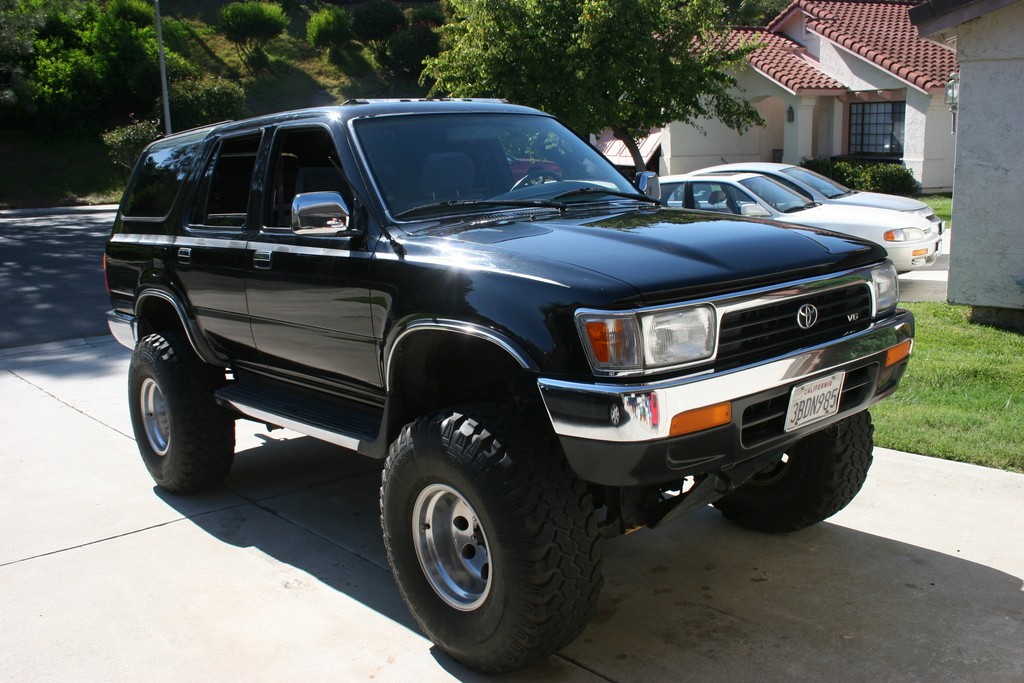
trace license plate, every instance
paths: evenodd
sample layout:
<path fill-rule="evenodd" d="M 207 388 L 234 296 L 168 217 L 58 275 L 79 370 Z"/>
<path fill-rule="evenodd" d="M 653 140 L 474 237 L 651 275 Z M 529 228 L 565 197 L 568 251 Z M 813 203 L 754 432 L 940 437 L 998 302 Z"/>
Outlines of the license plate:
<path fill-rule="evenodd" d="M 839 372 L 829 376 L 818 378 L 795 387 L 792 392 L 786 418 L 785 431 L 789 432 L 812 423 L 825 419 L 838 413 L 842 387 L 846 372 Z"/>

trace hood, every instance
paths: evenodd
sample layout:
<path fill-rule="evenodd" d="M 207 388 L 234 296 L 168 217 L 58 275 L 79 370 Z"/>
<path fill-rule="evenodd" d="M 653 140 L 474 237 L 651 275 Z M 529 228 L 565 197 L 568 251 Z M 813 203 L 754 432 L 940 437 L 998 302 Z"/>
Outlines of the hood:
<path fill-rule="evenodd" d="M 609 287 L 609 279 L 632 287 L 645 305 L 691 296 L 705 295 L 852 268 L 885 259 L 885 251 L 855 238 L 784 224 L 664 208 L 656 210 L 611 215 L 570 214 L 521 221 L 493 220 L 481 224 L 452 223 L 417 233 L 406 241 L 410 257 L 456 259 L 467 266 L 501 271 L 509 275 L 548 280 L 568 288 Z"/>
<path fill-rule="evenodd" d="M 918 211 L 922 209 L 930 208 L 924 203 L 914 199 L 895 195 L 871 192 L 862 192 L 858 191 L 848 195 L 829 200 L 837 205 L 854 206 L 862 206 L 906 212 Z"/>

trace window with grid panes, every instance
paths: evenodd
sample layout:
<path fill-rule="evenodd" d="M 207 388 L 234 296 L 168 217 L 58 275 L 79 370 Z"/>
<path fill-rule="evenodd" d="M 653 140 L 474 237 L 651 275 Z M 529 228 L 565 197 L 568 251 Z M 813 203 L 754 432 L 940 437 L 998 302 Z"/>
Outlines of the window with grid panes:
<path fill-rule="evenodd" d="M 887 102 L 850 103 L 849 137 L 849 154 L 856 154 L 902 156 L 904 139 L 905 102 Z"/>

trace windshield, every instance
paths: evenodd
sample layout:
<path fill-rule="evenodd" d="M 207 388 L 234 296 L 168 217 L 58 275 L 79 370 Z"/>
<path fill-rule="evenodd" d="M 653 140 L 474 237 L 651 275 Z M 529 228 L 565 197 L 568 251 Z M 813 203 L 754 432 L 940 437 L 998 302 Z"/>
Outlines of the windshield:
<path fill-rule="evenodd" d="M 420 217 L 506 206 L 552 205 L 544 201 L 586 187 L 636 195 L 637 191 L 605 158 L 557 121 L 543 115 L 471 113 L 386 116 L 357 120 L 354 124 L 355 135 L 382 199 L 392 217 Z M 601 192 L 582 192 L 572 194 L 573 202 L 610 201 L 616 196 Z"/>
<path fill-rule="evenodd" d="M 793 178 L 802 183 L 813 188 L 826 197 L 830 199 L 852 193 L 850 189 L 828 178 L 808 169 L 800 167 L 792 167 L 783 169 L 782 173 Z"/>
<path fill-rule="evenodd" d="M 763 176 L 749 177 L 738 182 L 776 210 L 783 213 L 799 210 L 815 205 L 804 197 L 775 181 Z"/>

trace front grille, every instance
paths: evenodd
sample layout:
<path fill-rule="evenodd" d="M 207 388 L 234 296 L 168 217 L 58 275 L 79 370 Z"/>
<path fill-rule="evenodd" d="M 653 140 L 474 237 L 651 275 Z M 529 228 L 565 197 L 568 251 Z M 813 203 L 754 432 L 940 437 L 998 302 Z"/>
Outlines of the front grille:
<path fill-rule="evenodd" d="M 864 284 L 857 284 L 754 308 L 725 314 L 721 322 L 716 370 L 726 369 L 787 353 L 798 349 L 813 346 L 869 328 L 871 317 L 871 300 L 869 288 Z M 818 311 L 817 322 L 809 329 L 803 329 L 798 325 L 797 312 L 805 304 L 812 304 Z"/>

